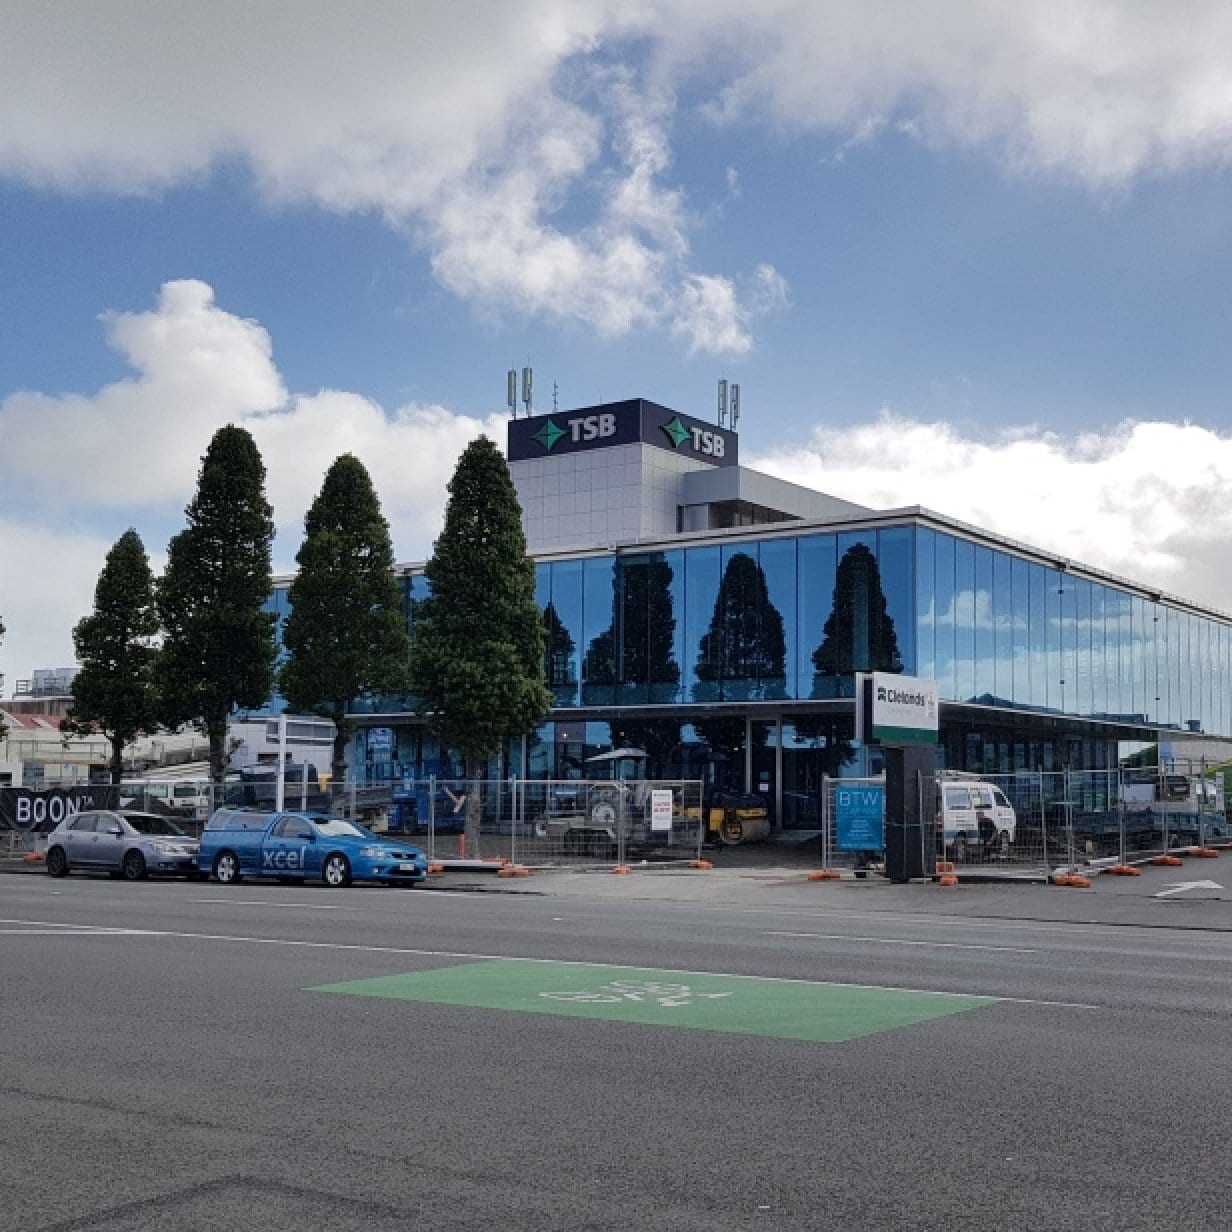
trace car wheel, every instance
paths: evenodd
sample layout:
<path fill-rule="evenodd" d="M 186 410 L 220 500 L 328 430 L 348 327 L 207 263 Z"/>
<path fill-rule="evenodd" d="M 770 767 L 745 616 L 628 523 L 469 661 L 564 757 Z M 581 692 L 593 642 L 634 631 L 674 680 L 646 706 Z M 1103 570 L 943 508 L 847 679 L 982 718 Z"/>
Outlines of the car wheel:
<path fill-rule="evenodd" d="M 332 888 L 341 888 L 351 884 L 351 871 L 349 863 L 346 857 L 338 853 L 334 853 L 326 858 L 322 870 L 322 878 L 325 884 Z"/>
<path fill-rule="evenodd" d="M 122 872 L 125 880 L 136 881 L 145 879 L 147 872 L 146 860 L 140 851 L 134 849 L 125 853 L 122 864 Z"/>
<path fill-rule="evenodd" d="M 61 847 L 56 846 L 49 849 L 46 855 L 46 869 L 49 875 L 57 878 L 61 878 L 67 875 L 69 871 L 67 856 Z"/>
<path fill-rule="evenodd" d="M 239 860 L 232 851 L 223 851 L 216 857 L 213 867 L 213 876 L 222 884 L 233 884 L 241 880 Z"/>
<path fill-rule="evenodd" d="M 952 846 L 953 856 L 954 863 L 961 863 L 966 861 L 968 853 L 968 845 L 967 838 L 965 833 L 960 832 L 955 835 Z"/>

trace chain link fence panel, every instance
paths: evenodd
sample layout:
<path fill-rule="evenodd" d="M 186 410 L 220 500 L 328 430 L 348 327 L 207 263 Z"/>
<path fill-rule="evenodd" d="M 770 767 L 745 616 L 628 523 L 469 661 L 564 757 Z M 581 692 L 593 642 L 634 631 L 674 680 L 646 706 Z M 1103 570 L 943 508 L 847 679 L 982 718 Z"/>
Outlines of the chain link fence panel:
<path fill-rule="evenodd" d="M 705 833 L 701 782 L 684 780 L 483 780 L 477 786 L 481 799 L 480 851 L 465 848 L 465 823 L 469 794 L 477 785 L 462 779 L 431 778 L 392 789 L 389 831 L 421 838 L 431 859 L 497 859 L 525 865 L 616 865 L 635 860 L 700 858 Z"/>
<path fill-rule="evenodd" d="M 1181 772 L 1172 766 L 1146 770 L 1123 768 L 1100 771 L 1021 772 L 983 775 L 943 772 L 937 775 L 932 851 L 936 863 L 953 864 L 956 872 L 1001 870 L 1009 874 L 1046 874 L 1063 869 L 1147 860 L 1155 856 L 1228 842 L 1232 835 L 1225 795 L 1206 775 Z M 881 871 L 884 851 L 840 823 L 842 811 L 837 793 L 861 788 L 883 792 L 885 779 L 827 779 L 823 785 L 819 853 L 823 868 Z"/>

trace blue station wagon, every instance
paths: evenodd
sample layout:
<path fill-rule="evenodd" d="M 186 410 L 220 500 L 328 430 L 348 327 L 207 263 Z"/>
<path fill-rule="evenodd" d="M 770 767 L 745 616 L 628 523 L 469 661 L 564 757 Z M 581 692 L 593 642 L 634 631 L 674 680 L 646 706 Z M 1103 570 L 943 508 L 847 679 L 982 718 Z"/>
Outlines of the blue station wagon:
<path fill-rule="evenodd" d="M 248 877 L 262 877 L 301 883 L 315 878 L 334 888 L 349 885 L 354 879 L 413 885 L 426 879 L 427 857 L 419 847 L 384 839 L 352 821 L 303 812 L 267 812 L 223 808 L 212 814 L 202 834 L 197 864 L 201 873 L 227 885 Z"/>

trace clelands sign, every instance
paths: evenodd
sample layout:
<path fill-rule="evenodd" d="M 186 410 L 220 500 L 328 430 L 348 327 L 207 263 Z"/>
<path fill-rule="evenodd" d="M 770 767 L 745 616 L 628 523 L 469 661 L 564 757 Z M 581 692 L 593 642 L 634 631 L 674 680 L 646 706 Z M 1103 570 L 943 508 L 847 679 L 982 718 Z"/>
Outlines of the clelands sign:
<path fill-rule="evenodd" d="M 48 821 L 57 823 L 86 809 L 115 808 L 119 807 L 119 786 L 102 784 L 68 788 L 58 788 L 41 791 L 15 787 L 0 787 L 0 827 L 27 829 L 41 822 Z"/>

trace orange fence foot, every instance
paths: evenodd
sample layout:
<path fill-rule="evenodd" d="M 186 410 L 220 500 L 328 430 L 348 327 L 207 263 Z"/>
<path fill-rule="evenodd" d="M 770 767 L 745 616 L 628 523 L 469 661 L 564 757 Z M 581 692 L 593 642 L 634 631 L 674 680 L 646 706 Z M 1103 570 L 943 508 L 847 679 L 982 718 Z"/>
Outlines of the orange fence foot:
<path fill-rule="evenodd" d="M 836 880 L 840 878 L 840 873 L 836 870 L 827 869 L 810 872 L 807 877 L 811 881 L 821 881 Z"/>
<path fill-rule="evenodd" d="M 1181 866 L 1183 863 L 1182 859 L 1176 856 L 1167 854 L 1158 856 L 1151 858 L 1150 864 L 1158 866 Z"/>
<path fill-rule="evenodd" d="M 1125 876 L 1141 876 L 1141 870 L 1133 866 L 1126 864 L 1118 864 L 1101 870 L 1106 874 Z"/>
<path fill-rule="evenodd" d="M 714 866 L 712 862 L 704 859 L 697 859 L 689 862 L 689 867 L 694 869 L 711 870 Z"/>
<path fill-rule="evenodd" d="M 522 866 L 515 865 L 510 863 L 505 863 L 500 869 L 496 875 L 501 878 L 518 877 L 528 877 L 532 875 L 530 870 Z"/>
<path fill-rule="evenodd" d="M 1202 847 L 1190 849 L 1189 854 L 1195 857 L 1204 858 L 1218 858 L 1219 854 L 1218 850 L 1212 848 Z"/>
<path fill-rule="evenodd" d="M 957 886 L 959 883 L 958 877 L 952 872 L 948 872 L 940 875 L 937 880 L 939 885 L 944 886 Z"/>

